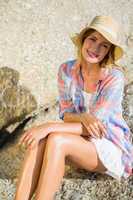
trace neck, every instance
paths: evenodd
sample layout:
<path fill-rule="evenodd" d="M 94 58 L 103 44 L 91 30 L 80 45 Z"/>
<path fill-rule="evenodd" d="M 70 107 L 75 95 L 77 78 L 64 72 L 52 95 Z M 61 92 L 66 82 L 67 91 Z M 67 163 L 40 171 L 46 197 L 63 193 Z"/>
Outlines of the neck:
<path fill-rule="evenodd" d="M 98 72 L 100 69 L 100 65 L 99 64 L 95 64 L 94 62 L 94 64 L 86 62 L 87 61 L 83 60 L 81 61 L 81 65 L 83 69 L 88 71 L 89 73 Z"/>

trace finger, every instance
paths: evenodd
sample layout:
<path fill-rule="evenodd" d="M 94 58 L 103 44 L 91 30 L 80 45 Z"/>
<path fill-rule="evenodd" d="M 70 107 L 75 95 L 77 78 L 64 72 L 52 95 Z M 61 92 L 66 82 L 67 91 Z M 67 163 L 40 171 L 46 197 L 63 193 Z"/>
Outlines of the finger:
<path fill-rule="evenodd" d="M 99 125 L 96 121 L 95 123 L 94 121 L 93 126 L 97 131 L 99 135 L 100 139 L 103 135 L 101 129 L 99 126 Z"/>
<path fill-rule="evenodd" d="M 35 137 L 31 134 L 28 134 L 24 141 L 26 143 L 30 140 L 34 138 Z"/>
<path fill-rule="evenodd" d="M 82 121 L 82 123 L 86 128 L 90 125 L 89 124 L 87 120 L 85 120 L 85 117 Z"/>
<path fill-rule="evenodd" d="M 18 143 L 20 146 L 23 140 L 24 136 L 23 136 L 19 139 L 19 143 Z"/>
<path fill-rule="evenodd" d="M 98 130 L 91 124 L 90 123 L 90 127 L 94 135 L 99 138 L 101 137 L 99 130 Z"/>
<path fill-rule="evenodd" d="M 81 122 L 83 123 L 87 122 L 86 121 L 85 117 L 81 117 Z"/>
<path fill-rule="evenodd" d="M 103 124 L 99 121 L 98 120 L 98 125 L 102 133 L 102 135 L 106 136 L 105 135 L 107 134 L 107 130 Z"/>
<path fill-rule="evenodd" d="M 89 126 L 92 124 L 89 123 L 88 125 L 88 121 L 84 119 L 82 122 L 82 123 L 85 127 L 89 133 L 90 134 L 92 134 L 90 135 L 96 138 L 99 137 L 99 134 L 97 133 L 99 131 L 100 133 L 98 126 L 96 122 L 94 122 L 95 124 L 96 127 L 97 125 L 97 132 L 96 129 L 94 131 L 94 127 L 92 128 Z"/>
<path fill-rule="evenodd" d="M 84 130 L 87 130 L 88 125 L 82 122 L 81 123 Z"/>
<path fill-rule="evenodd" d="M 88 125 L 87 129 L 89 133 L 91 136 L 92 137 L 97 138 L 89 126 Z"/>
<path fill-rule="evenodd" d="M 22 146 L 26 146 L 24 147 L 29 148 L 31 144 L 32 144 L 35 139 L 33 138 L 26 143 L 22 143 Z"/>
<path fill-rule="evenodd" d="M 86 128 L 88 132 L 91 136 L 96 138 L 95 133 L 94 135 L 92 128 L 91 130 L 90 125 L 87 125 L 89 124 L 85 121 L 83 122 L 82 122 L 85 127 Z"/>
<path fill-rule="evenodd" d="M 24 138 L 23 137 L 22 143 L 27 143 L 28 140 L 32 137 L 33 137 L 31 132 L 27 132 L 27 133 Z"/>
<path fill-rule="evenodd" d="M 26 147 L 27 146 L 30 145 L 30 142 L 31 144 L 34 139 L 33 137 L 31 138 L 30 138 L 26 141 L 25 142 Z"/>
<path fill-rule="evenodd" d="M 98 132 L 100 130 L 97 122 L 95 122 L 92 124 L 93 126 L 94 127 L 97 129 Z"/>
<path fill-rule="evenodd" d="M 35 148 L 35 147 L 37 144 L 36 140 L 34 138 L 30 144 L 29 144 L 28 148 L 32 149 Z"/>
<path fill-rule="evenodd" d="M 19 142 L 20 144 L 23 143 L 23 142 L 27 136 L 28 132 L 25 132 L 21 138 L 20 138 Z"/>
<path fill-rule="evenodd" d="M 19 143 L 20 146 L 27 146 L 27 143 L 28 139 L 26 140 L 24 140 L 20 142 Z M 30 138 L 29 137 L 29 139 L 30 139 Z"/>

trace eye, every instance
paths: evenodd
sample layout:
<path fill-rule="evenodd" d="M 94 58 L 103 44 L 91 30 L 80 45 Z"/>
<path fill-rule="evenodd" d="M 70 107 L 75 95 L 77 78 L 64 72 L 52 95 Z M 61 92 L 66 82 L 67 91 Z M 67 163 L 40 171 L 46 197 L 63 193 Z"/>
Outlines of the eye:
<path fill-rule="evenodd" d="M 94 38 L 88 38 L 92 41 L 96 41 L 96 39 Z"/>
<path fill-rule="evenodd" d="M 97 40 L 93 37 L 89 36 L 85 39 L 88 40 L 95 41 Z"/>
<path fill-rule="evenodd" d="M 109 48 L 109 46 L 104 44 L 103 47 L 107 49 Z"/>

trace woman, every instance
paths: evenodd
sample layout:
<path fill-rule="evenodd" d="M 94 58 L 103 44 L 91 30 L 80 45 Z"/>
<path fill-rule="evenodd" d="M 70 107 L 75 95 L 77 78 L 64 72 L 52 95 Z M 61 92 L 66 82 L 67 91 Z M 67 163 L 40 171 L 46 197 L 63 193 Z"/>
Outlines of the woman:
<path fill-rule="evenodd" d="M 122 109 L 121 105 L 124 86 L 124 79 L 123 70 L 115 64 L 115 61 L 122 57 L 123 51 L 118 42 L 118 36 L 119 32 L 117 24 L 110 16 L 96 16 L 92 21 L 90 25 L 85 28 L 72 39 L 78 50 L 78 58 L 75 60 L 65 62 L 60 66 L 58 75 L 59 95 L 59 115 L 63 122 L 46 123 L 31 129 L 24 134 L 19 143 L 28 146 L 18 185 L 15 200 L 29 200 L 32 196 L 33 192 L 36 192 L 35 200 L 52 200 L 61 183 L 64 174 L 66 157 L 72 161 L 77 167 L 85 169 L 89 171 L 105 173 L 119 180 L 123 177 L 126 178 L 131 175 L 133 162 L 133 147 L 129 139 L 130 135 L 130 131 L 122 116 Z"/>

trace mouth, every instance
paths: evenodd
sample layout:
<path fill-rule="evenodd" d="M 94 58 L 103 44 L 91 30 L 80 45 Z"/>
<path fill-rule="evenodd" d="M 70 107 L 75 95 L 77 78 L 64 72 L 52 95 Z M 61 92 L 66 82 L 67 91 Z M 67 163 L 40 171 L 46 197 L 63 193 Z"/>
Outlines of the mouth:
<path fill-rule="evenodd" d="M 87 52 L 89 56 L 89 57 L 94 58 L 98 58 L 99 55 L 95 53 L 91 52 L 87 50 Z"/>

